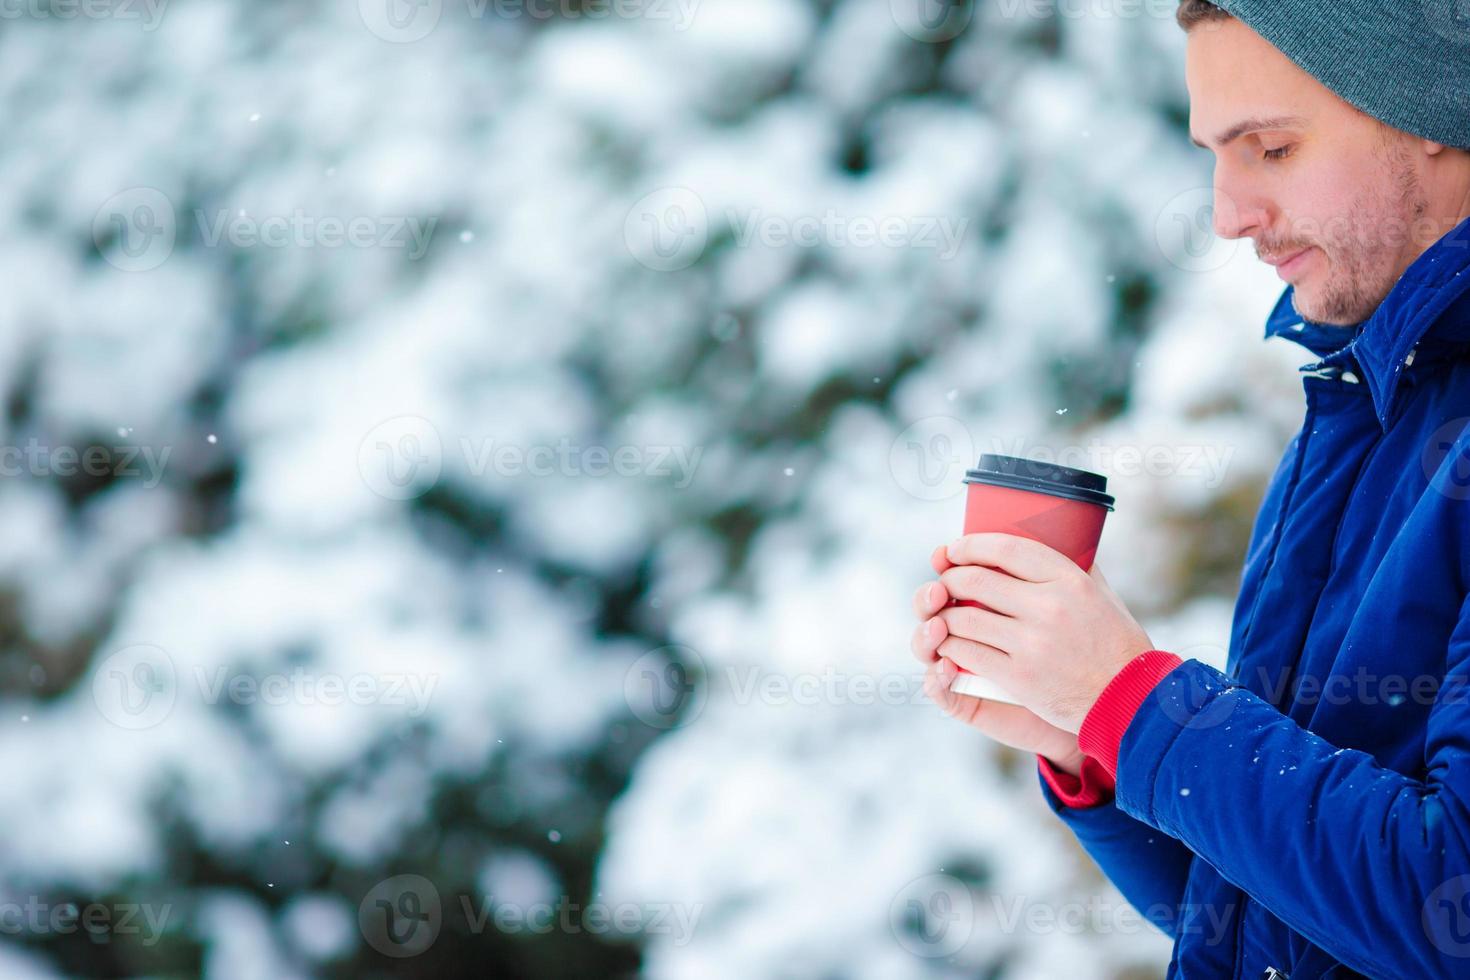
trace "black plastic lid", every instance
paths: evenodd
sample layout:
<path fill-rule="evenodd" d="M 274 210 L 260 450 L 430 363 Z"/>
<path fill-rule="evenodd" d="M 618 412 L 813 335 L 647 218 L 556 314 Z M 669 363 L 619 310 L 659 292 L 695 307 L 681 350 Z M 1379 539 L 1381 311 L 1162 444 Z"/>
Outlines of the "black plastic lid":
<path fill-rule="evenodd" d="M 1031 491 L 1101 505 L 1111 511 L 1116 498 L 1106 493 L 1107 478 L 1101 474 L 1032 459 L 994 454 L 983 454 L 975 469 L 967 470 L 964 483 L 978 483 Z"/>

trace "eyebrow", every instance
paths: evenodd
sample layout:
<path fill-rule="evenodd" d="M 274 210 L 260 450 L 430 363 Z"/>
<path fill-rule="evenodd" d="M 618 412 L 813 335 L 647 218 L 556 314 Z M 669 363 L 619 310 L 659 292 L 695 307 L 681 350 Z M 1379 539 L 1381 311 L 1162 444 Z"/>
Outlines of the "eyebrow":
<path fill-rule="evenodd" d="M 1221 133 L 1216 138 L 1216 146 L 1223 147 L 1241 136 L 1255 131 L 1296 127 L 1304 124 L 1306 120 L 1298 116 L 1283 116 L 1279 117 L 1259 118 L 1248 119 L 1237 123 Z M 1209 148 L 1191 133 L 1190 140 L 1194 145 L 1204 148 Z"/>

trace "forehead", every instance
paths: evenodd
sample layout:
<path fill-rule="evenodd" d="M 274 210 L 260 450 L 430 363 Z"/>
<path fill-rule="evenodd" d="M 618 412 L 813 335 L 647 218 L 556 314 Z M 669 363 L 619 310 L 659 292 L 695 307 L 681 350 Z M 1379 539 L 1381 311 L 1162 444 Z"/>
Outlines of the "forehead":
<path fill-rule="evenodd" d="M 1189 33 L 1186 45 L 1186 79 L 1190 100 L 1190 127 L 1192 135 L 1210 145 L 1252 129 L 1289 128 L 1304 126 L 1322 110 L 1325 100 L 1336 101 L 1337 97 L 1255 32 L 1236 19 L 1198 25 Z"/>

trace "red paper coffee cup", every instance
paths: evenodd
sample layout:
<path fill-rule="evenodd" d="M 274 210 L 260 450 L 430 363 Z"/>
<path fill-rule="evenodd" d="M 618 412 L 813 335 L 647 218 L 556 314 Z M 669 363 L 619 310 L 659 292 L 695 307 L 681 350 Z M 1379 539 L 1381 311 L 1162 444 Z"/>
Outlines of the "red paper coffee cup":
<path fill-rule="evenodd" d="M 1113 509 L 1114 498 L 1106 492 L 1108 478 L 1097 473 L 1020 457 L 986 454 L 964 475 L 967 488 L 964 533 L 1001 532 L 1034 539 L 1066 555 L 1085 571 L 1092 567 L 1107 513 Z M 998 686 L 961 668 L 950 689 L 955 692 L 1014 704 L 1019 703 Z M 954 600 L 951 605 L 985 606 L 969 600 Z"/>

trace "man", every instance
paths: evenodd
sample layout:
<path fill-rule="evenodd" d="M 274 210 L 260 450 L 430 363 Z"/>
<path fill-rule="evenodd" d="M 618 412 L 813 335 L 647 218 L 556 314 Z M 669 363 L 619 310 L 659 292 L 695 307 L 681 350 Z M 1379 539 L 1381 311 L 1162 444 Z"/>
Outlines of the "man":
<path fill-rule="evenodd" d="M 1054 550 L 1019 536 L 972 534 L 934 552 L 937 579 L 917 592 L 914 652 L 928 667 L 925 689 L 949 713 L 1002 742 L 1038 753 L 1043 796 L 1133 905 L 1175 939 L 1170 978 L 1470 977 L 1470 429 L 1470 40 L 1470 23 L 1451 0 L 1217 0 L 1182 0 L 1192 138 L 1214 154 L 1217 234 L 1248 238 L 1288 284 L 1265 331 L 1297 341 L 1319 359 L 1304 367 L 1305 419 L 1270 481 L 1248 545 L 1225 672 L 1156 649 L 1096 568 L 1086 574 Z M 1025 707 L 950 694 L 957 664 L 1007 688 Z M 980 601 L 989 609 L 947 605 L 952 598 Z"/>

